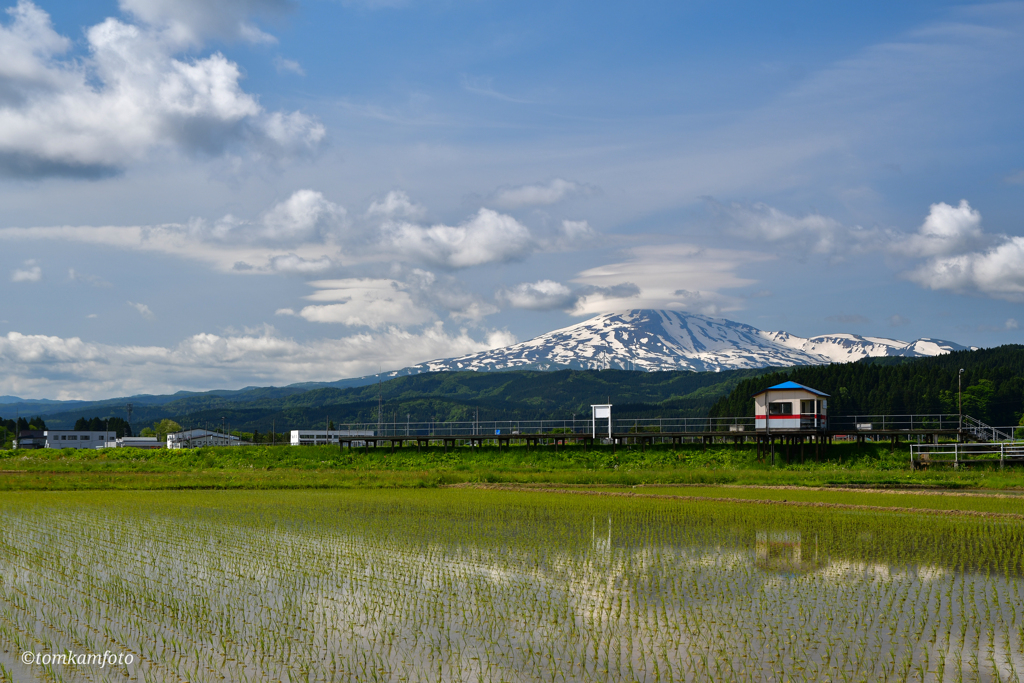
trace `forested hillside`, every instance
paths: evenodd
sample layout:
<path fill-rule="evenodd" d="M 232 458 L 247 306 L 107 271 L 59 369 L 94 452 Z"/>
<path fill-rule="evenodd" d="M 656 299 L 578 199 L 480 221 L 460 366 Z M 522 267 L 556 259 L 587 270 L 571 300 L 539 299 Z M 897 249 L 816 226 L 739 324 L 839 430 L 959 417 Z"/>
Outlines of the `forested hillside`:
<path fill-rule="evenodd" d="M 829 411 L 830 415 L 957 413 L 958 371 L 963 368 L 963 412 L 989 424 L 1002 426 L 1018 424 L 1024 411 L 1024 345 L 1008 345 L 991 349 L 954 352 L 944 356 L 922 359 L 870 359 L 853 363 L 822 366 L 801 366 L 742 380 L 728 396 L 718 401 L 710 411 L 710 416 L 748 416 L 753 414 L 751 395 L 782 381 L 791 380 L 830 394 Z"/>
<path fill-rule="evenodd" d="M 395 378 L 382 384 L 343 389 L 320 388 L 283 397 L 270 391 L 244 402 L 237 396 L 222 398 L 209 394 L 192 396 L 157 406 L 136 405 L 132 423 L 140 427 L 168 418 L 186 427 L 221 426 L 247 432 L 305 428 L 323 425 L 328 418 L 335 424 L 377 422 L 379 394 L 383 403 L 383 421 L 472 421 L 479 411 L 479 420 L 566 419 L 589 416 L 591 403 L 614 402 L 616 417 L 705 416 L 713 404 L 743 380 L 765 373 L 765 369 L 699 373 L 686 371 L 654 372 L 610 370 L 590 371 L 439 372 Z M 87 422 L 95 415 L 80 413 L 77 407 L 75 411 L 46 417 L 53 427 L 70 426 L 83 418 Z"/>

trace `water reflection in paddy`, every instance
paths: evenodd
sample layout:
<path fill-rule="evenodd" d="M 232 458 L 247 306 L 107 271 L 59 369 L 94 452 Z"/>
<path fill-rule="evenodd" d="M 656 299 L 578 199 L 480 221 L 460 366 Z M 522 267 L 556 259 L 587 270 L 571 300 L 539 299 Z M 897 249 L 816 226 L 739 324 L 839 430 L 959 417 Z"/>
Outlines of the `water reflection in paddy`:
<path fill-rule="evenodd" d="M 780 680 L 1016 680 L 1022 669 L 1022 526 L 1005 520 L 631 499 L 451 490 L 412 492 L 58 494 L 13 496 L 0 505 L 0 662 L 15 680 L 43 679 L 44 672 L 17 664 L 21 649 L 134 652 L 137 661 L 124 672 L 135 680 L 404 680 L 563 681 Z M 113 680 L 110 670 L 59 670 L 65 681 Z"/>

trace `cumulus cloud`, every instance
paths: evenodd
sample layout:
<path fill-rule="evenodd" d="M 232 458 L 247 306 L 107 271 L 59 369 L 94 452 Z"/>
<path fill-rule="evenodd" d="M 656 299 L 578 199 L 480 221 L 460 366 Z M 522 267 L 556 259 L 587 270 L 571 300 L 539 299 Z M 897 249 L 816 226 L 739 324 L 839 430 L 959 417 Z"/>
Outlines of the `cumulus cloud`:
<path fill-rule="evenodd" d="M 412 202 L 406 193 L 400 190 L 392 190 L 381 200 L 372 202 L 367 211 L 367 216 L 373 217 L 398 218 L 413 220 L 420 220 L 426 213 L 425 208 L 421 205 Z"/>
<path fill-rule="evenodd" d="M 155 316 L 151 310 L 146 304 L 129 301 L 126 301 L 128 305 L 138 311 L 141 316 L 149 320 L 155 319 Z"/>
<path fill-rule="evenodd" d="M 312 189 L 299 189 L 254 218 L 242 218 L 229 214 L 214 220 L 196 216 L 185 223 L 133 226 L 45 226 L 25 228 L 0 228 L 0 240 L 59 240 L 148 252 L 157 252 L 208 263 L 224 272 L 252 274 L 281 273 L 301 274 L 320 273 L 356 262 L 389 261 L 407 263 L 412 266 L 434 266 L 450 270 L 518 260 L 536 252 L 573 249 L 587 243 L 594 233 L 586 221 L 562 221 L 558 228 L 538 237 L 513 217 L 483 208 L 460 225 L 421 225 L 413 220 L 426 212 L 399 190 L 372 204 L 368 212 L 353 223 L 345 209 Z"/>
<path fill-rule="evenodd" d="M 472 218 L 457 226 L 438 224 L 426 227 L 408 222 L 387 222 L 382 229 L 382 246 L 387 248 L 413 261 L 420 261 L 444 268 L 462 268 L 494 262 L 505 262 L 520 259 L 536 249 L 537 242 L 527 227 L 510 216 L 482 207 Z"/>
<path fill-rule="evenodd" d="M 886 319 L 890 327 L 899 327 L 904 326 L 910 323 L 911 321 L 903 316 L 895 314 Z"/>
<path fill-rule="evenodd" d="M 933 290 L 947 290 L 967 294 L 976 294 L 1014 302 L 1024 301 L 1024 237 L 986 234 L 981 227 L 981 215 L 964 200 L 956 207 L 943 203 L 933 204 L 928 216 L 918 231 L 901 242 L 898 248 L 905 255 L 927 259 L 924 263 L 903 274 L 907 279 Z"/>
<path fill-rule="evenodd" d="M 265 239 L 292 244 L 306 242 L 322 242 L 340 235 L 346 224 L 346 212 L 344 208 L 326 199 L 322 193 L 307 189 L 297 191 L 262 215 L 259 221 L 259 236 Z"/>
<path fill-rule="evenodd" d="M 902 239 L 895 246 L 896 250 L 914 257 L 939 257 L 960 254 L 983 245 L 987 241 L 982 229 L 980 213 L 972 208 L 966 200 L 962 200 L 956 207 L 941 202 L 931 205 L 929 213 L 925 220 L 916 233 Z"/>
<path fill-rule="evenodd" d="M 495 205 L 506 209 L 514 209 L 529 206 L 546 206 L 556 204 L 571 195 L 588 191 L 589 189 L 577 183 L 559 178 L 555 178 L 550 182 L 542 184 L 535 184 L 499 189 L 494 195 L 493 200 Z"/>
<path fill-rule="evenodd" d="M 60 399 L 90 399 L 146 393 L 170 393 L 181 390 L 198 390 L 251 385 L 278 385 L 358 376 L 377 372 L 378 366 L 391 370 L 438 358 L 469 354 L 514 343 L 514 337 L 503 331 L 488 331 L 483 341 L 471 337 L 466 330 L 449 334 L 439 322 L 416 333 L 392 327 L 339 338 L 300 342 L 281 336 L 271 327 L 245 334 L 232 335 L 196 334 L 173 346 L 125 346 L 90 343 L 76 337 L 67 338 L 11 332 L 0 338 L 0 364 L 5 368 L 0 380 L 0 394 L 46 397 Z"/>
<path fill-rule="evenodd" d="M 16 7 L 7 9 L 12 21 L 0 27 L 0 172 L 18 176 L 72 175 L 93 176 L 114 173 L 157 148 L 177 149 L 192 154 L 220 154 L 229 150 L 247 150 L 259 156 L 276 156 L 313 151 L 326 133 L 321 123 L 299 112 L 266 112 L 255 97 L 241 90 L 239 67 L 218 52 L 203 58 L 176 58 L 190 29 L 177 36 L 145 24 L 131 24 L 111 17 L 86 30 L 87 56 L 76 58 L 67 55 L 72 42 L 54 31 L 49 15 L 28 0 L 20 0 Z M 131 12 L 154 22 L 165 14 L 170 25 L 176 25 L 170 14 L 187 15 L 183 8 L 168 9 L 180 3 L 140 1 L 129 3 Z M 218 14 L 221 3 L 196 2 L 180 4 L 210 7 L 208 14 Z"/>
<path fill-rule="evenodd" d="M 40 280 L 42 276 L 42 272 L 41 267 L 37 265 L 35 260 L 32 259 L 24 261 L 23 268 L 12 270 L 11 279 L 12 282 L 36 282 Z"/>

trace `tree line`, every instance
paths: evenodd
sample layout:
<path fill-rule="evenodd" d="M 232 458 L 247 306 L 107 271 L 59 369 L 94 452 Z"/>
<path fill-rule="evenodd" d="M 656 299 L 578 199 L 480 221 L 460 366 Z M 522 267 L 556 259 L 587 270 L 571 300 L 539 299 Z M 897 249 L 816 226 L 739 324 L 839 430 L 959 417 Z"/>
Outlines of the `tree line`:
<path fill-rule="evenodd" d="M 741 381 L 729 395 L 717 401 L 708 414 L 713 417 L 753 416 L 753 395 L 773 385 L 790 380 L 829 394 L 829 415 L 878 415 L 958 413 L 958 401 L 962 398 L 963 413 L 995 426 L 1017 425 L 1024 415 L 1024 345 L 1007 345 L 990 349 L 955 352 L 938 357 L 915 359 L 882 358 L 862 360 L 854 363 L 795 367 Z M 958 390 L 958 377 L 962 384 L 962 392 Z"/>
<path fill-rule="evenodd" d="M 89 419 L 82 417 L 75 422 L 73 429 L 77 431 L 115 431 L 117 438 L 122 438 L 125 436 L 133 436 L 130 424 L 125 419 L 117 417 L 102 418 L 96 417 Z"/>

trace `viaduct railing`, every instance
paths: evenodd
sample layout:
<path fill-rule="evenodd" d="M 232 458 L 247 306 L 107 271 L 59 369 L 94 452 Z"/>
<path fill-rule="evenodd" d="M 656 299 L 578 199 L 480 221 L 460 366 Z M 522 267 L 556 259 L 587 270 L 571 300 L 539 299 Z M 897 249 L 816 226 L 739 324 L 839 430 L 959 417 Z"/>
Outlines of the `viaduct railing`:
<path fill-rule="evenodd" d="M 332 429 L 365 432 L 370 431 L 375 438 L 403 437 L 458 438 L 508 436 L 588 435 L 592 433 L 592 423 L 589 416 L 572 419 L 552 420 L 446 421 L 348 423 L 335 425 Z M 954 414 L 910 414 L 906 415 L 842 415 L 828 417 L 827 431 L 834 433 L 925 432 L 956 432 L 961 424 L 961 416 Z M 617 435 L 640 434 L 651 435 L 666 434 L 737 433 L 755 433 L 754 417 L 702 418 L 666 418 L 613 418 L 611 431 Z M 963 416 L 963 430 L 986 441 L 1013 439 L 1013 428 L 992 428 L 968 416 Z M 608 434 L 608 420 L 602 419 L 596 422 L 596 435 Z"/>

